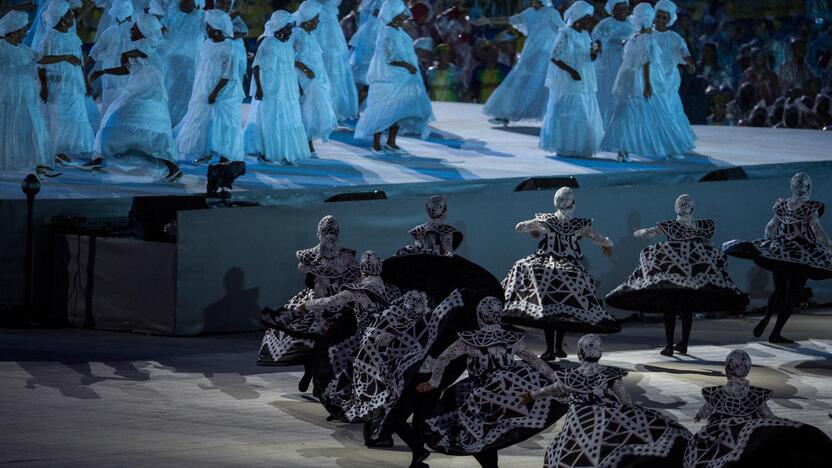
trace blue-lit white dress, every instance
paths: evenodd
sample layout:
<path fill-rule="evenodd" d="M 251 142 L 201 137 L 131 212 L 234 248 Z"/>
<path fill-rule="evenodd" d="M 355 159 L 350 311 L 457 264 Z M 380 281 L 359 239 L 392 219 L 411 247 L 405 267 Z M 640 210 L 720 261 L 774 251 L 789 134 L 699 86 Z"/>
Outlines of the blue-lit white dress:
<path fill-rule="evenodd" d="M 242 87 L 240 83 L 239 66 L 239 56 L 235 50 L 234 40 L 227 39 L 220 42 L 204 41 L 201 47 L 193 90 L 186 115 L 174 131 L 178 156 L 182 160 L 196 159 L 208 154 L 223 156 L 231 160 L 242 160 L 244 155 L 241 122 Z M 213 104 L 208 104 L 208 97 L 221 79 L 228 80 Z"/>
<path fill-rule="evenodd" d="M 43 106 L 43 112 L 46 119 L 52 143 L 53 154 L 62 154 L 70 156 L 86 155 L 92 152 L 94 135 L 87 113 L 86 81 L 81 67 L 62 61 L 57 63 L 40 66 L 46 70 L 48 93 L 48 100 Z M 61 32 L 53 28 L 45 33 L 38 41 L 41 55 L 48 56 L 72 55 L 82 61 L 81 41 L 73 31 Z"/>
<path fill-rule="evenodd" d="M 351 51 L 349 57 L 349 63 L 352 68 L 353 75 L 356 83 L 363 85 L 368 85 L 367 79 L 367 75 L 375 50 L 377 36 L 382 26 L 383 26 L 377 16 L 383 0 L 365 0 L 360 3 L 359 10 L 359 27 L 349 41 Z"/>
<path fill-rule="evenodd" d="M 403 29 L 384 26 L 379 34 L 373 59 L 367 76 L 370 87 L 367 99 L 367 108 L 361 115 L 355 130 L 355 139 L 371 139 L 375 133 L 383 132 L 396 124 L 400 126 L 399 134 L 413 134 L 425 139 L 429 132 L 428 124 L 433 118 L 431 103 L 418 70 L 418 60 L 410 37 Z M 396 61 L 406 62 L 417 68 L 417 73 L 411 74 L 407 69 L 390 64 Z"/>
<path fill-rule="evenodd" d="M 520 58 L 506 78 L 492 94 L 486 103 L 483 112 L 490 117 L 515 121 L 527 119 L 541 120 L 546 110 L 548 90 L 545 83 L 553 42 L 560 28 L 565 26 L 560 13 L 550 6 L 538 9 L 528 8 L 510 18 L 510 23 L 527 36 Z"/>
<path fill-rule="evenodd" d="M 273 37 L 266 37 L 260 44 L 252 66 L 259 67 L 263 96 L 263 100 L 253 100 L 244 134 L 245 150 L 247 154 L 263 155 L 268 160 L 278 162 L 284 160 L 291 162 L 307 159 L 310 155 L 306 133 L 302 121 L 298 80 L 295 71 L 293 45 L 291 41 L 283 42 Z M 253 79 L 250 95 L 255 96 L 256 86 Z"/>
<path fill-rule="evenodd" d="M 234 46 L 238 59 L 238 72 L 240 76 L 240 80 L 239 82 L 244 96 L 245 94 L 245 90 L 243 86 L 245 75 L 248 69 L 248 57 L 243 35 L 243 37 L 233 39 Z M 248 35 L 249 28 L 239 14 L 232 19 L 233 31 L 235 37 L 240 34 Z"/>
<path fill-rule="evenodd" d="M 205 39 L 205 24 L 204 13 L 202 9 L 196 8 L 189 13 L 182 12 L 179 7 L 179 2 L 174 2 L 162 20 L 163 26 L 167 29 L 166 40 L 167 52 L 165 56 L 167 63 L 166 83 L 171 119 L 174 126 L 178 124 L 185 115 L 193 88 L 201 44 Z"/>
<path fill-rule="evenodd" d="M 680 146 L 687 152 L 694 147 L 696 137 L 686 116 L 679 92 L 681 81 L 678 65 L 685 65 L 684 58 L 691 55 L 683 38 L 675 32 L 669 30 L 664 32 L 654 31 L 653 33 L 662 57 L 662 71 L 663 77 L 661 89 L 655 90 L 664 103 L 669 112 L 668 118 L 672 124 L 677 135 L 681 140 Z"/>
<path fill-rule="evenodd" d="M 602 51 L 595 63 L 598 90 L 597 95 L 598 104 L 601 112 L 605 127 L 610 123 L 614 104 L 612 91 L 623 57 L 624 43 L 634 32 L 631 22 L 627 20 L 619 21 L 611 16 L 600 21 L 592 31 L 592 40 L 601 42 Z"/>
<path fill-rule="evenodd" d="M 292 36 L 290 40 L 293 44 L 295 53 L 295 60 L 303 63 L 314 72 L 315 77 L 310 79 L 300 69 L 296 69 L 297 77 L 303 92 L 301 99 L 301 108 L 304 127 L 308 138 L 312 140 L 328 141 L 330 134 L 337 128 L 338 122 L 332 103 L 331 83 L 323 61 L 323 54 L 320 46 L 313 36 L 299 27 L 292 29 Z"/>
<path fill-rule="evenodd" d="M 322 5 L 319 25 L 313 34 L 322 49 L 324 65 L 328 73 L 331 84 L 332 104 L 337 117 L 340 121 L 358 118 L 358 103 L 357 90 L 353 73 L 349 63 L 349 52 L 346 41 L 338 20 L 339 6 L 342 0 L 318 0 Z"/>
<path fill-rule="evenodd" d="M 121 54 L 131 49 L 131 29 L 134 23 L 130 21 L 126 21 L 120 24 L 114 22 L 104 31 L 96 34 L 96 41 L 90 51 L 89 55 L 95 62 L 94 71 L 117 67 L 121 66 Z M 106 74 L 100 77 L 101 91 L 100 95 L 101 101 L 101 115 L 105 114 L 111 102 L 118 96 L 120 87 L 124 84 L 126 77 Z"/>
<path fill-rule="evenodd" d="M 596 96 L 597 84 L 594 64 L 590 57 L 591 39 L 587 32 L 579 32 L 571 27 L 563 27 L 554 44 L 553 59 L 564 62 L 577 71 L 582 79 L 576 81 L 565 71 L 550 62 L 546 84 L 549 89 L 548 104 L 540 135 L 540 147 L 545 150 L 555 152 L 561 156 L 591 157 L 597 150 L 603 136 L 603 124 Z"/>
<path fill-rule="evenodd" d="M 0 170 L 34 169 L 38 165 L 45 165 L 51 158 L 51 149 L 46 123 L 41 110 L 36 62 L 39 58 L 38 54 L 24 44 L 13 45 L 5 40 L 0 40 L 0 74 L 3 78 L 0 82 Z"/>

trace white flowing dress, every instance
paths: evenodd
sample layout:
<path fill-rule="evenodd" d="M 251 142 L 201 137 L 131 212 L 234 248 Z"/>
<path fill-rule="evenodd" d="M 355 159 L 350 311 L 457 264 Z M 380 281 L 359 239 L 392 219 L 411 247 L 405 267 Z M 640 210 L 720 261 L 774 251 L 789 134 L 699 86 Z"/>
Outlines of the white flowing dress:
<path fill-rule="evenodd" d="M 205 39 L 205 29 L 204 10 L 196 8 L 189 13 L 182 12 L 179 8 L 178 1 L 174 3 L 161 22 L 167 30 L 166 43 L 167 52 L 165 58 L 167 62 L 166 85 L 172 124 L 177 125 L 186 114 L 193 87 L 201 44 Z"/>
<path fill-rule="evenodd" d="M 354 119 L 358 117 L 358 101 L 356 84 L 352 69 L 349 63 L 349 52 L 344 34 L 338 20 L 339 6 L 342 0 L 318 0 L 322 5 L 320 16 L 320 24 L 313 34 L 322 49 L 324 65 L 331 81 L 332 104 L 339 121 Z"/>

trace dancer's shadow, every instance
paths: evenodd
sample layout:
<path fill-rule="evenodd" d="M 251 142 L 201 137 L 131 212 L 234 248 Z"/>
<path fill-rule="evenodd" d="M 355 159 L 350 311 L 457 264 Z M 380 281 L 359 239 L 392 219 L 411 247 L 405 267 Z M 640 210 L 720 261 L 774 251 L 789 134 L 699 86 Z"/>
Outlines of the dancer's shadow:
<path fill-rule="evenodd" d="M 232 330 L 247 330 L 258 327 L 261 308 L 258 304 L 259 294 L 259 287 L 245 289 L 245 275 L 242 269 L 238 267 L 233 267 L 226 272 L 223 278 L 223 283 L 225 290 L 225 294 L 222 298 L 206 307 L 204 311 L 203 333 L 207 333 Z"/>
<path fill-rule="evenodd" d="M 203 375 L 212 383 L 208 385 L 200 383 L 199 388 L 203 390 L 218 390 L 227 395 L 237 400 L 251 400 L 260 398 L 260 393 L 256 390 L 263 390 L 265 387 L 261 385 L 255 385 L 248 383 L 245 376 L 233 373 L 223 373 L 205 372 Z"/>
<path fill-rule="evenodd" d="M 467 170 L 447 164 L 444 159 L 437 157 L 423 157 L 412 154 L 403 155 L 387 154 L 382 155 L 370 155 L 366 157 L 381 163 L 399 166 L 405 171 L 422 175 L 445 181 L 460 181 L 465 180 L 478 179 L 479 177 Z"/>
<path fill-rule="evenodd" d="M 433 129 L 427 140 L 428 142 L 445 146 L 453 149 L 480 154 L 483 156 L 494 157 L 513 158 L 515 155 L 490 149 L 487 142 L 479 139 L 471 138 L 465 138 L 450 132 Z"/>
<path fill-rule="evenodd" d="M 661 389 L 649 384 L 641 384 L 645 377 L 640 373 L 630 373 L 625 377 L 624 381 L 633 403 L 655 409 L 678 409 L 683 407 L 687 404 L 684 400 L 676 397 L 670 397 L 672 402 L 663 402 L 655 400 L 648 396 L 662 395 Z"/>
<path fill-rule="evenodd" d="M 493 126 L 492 129 L 503 132 L 510 133 L 527 136 L 531 136 L 537 138 L 540 136 L 540 127 L 536 126 L 512 125 L 506 126 Z"/>
<path fill-rule="evenodd" d="M 249 163 L 248 174 L 241 177 L 235 182 L 235 188 L 250 190 L 264 189 L 264 185 L 268 188 L 286 188 L 364 185 L 380 182 L 381 178 L 378 174 L 365 168 L 358 167 L 338 159 L 321 158 L 305 160 L 293 165 L 266 164 L 254 162 Z"/>

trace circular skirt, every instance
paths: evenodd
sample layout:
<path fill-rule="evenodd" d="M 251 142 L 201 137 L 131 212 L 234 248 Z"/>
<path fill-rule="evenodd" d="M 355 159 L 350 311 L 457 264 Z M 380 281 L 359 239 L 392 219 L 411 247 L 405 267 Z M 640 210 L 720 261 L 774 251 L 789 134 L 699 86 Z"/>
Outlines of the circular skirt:
<path fill-rule="evenodd" d="M 396 256 L 383 260 L 382 277 L 385 283 L 394 285 L 403 290 L 417 290 L 425 292 L 428 296 L 438 301 L 444 300 L 456 289 L 468 289 L 480 293 L 482 297 L 493 296 L 501 300 L 504 296 L 503 289 L 499 281 L 489 272 L 482 267 L 458 255 L 451 257 L 426 254 Z"/>
<path fill-rule="evenodd" d="M 266 308 L 262 314 L 268 318 L 268 324 L 271 328 L 264 335 L 258 359 L 258 365 L 281 365 L 286 366 L 306 363 L 314 357 L 314 349 L 316 340 L 321 337 L 322 330 L 313 313 L 309 312 L 303 313 L 298 312 L 299 306 L 313 297 L 313 290 L 308 288 L 302 290 L 291 298 L 289 302 L 276 311 Z"/>
<path fill-rule="evenodd" d="M 723 250 L 725 254 L 735 257 L 753 260 L 758 266 L 771 271 L 781 271 L 803 276 L 815 280 L 822 280 L 832 278 L 832 255 L 818 244 L 804 241 L 788 239 L 775 239 L 777 240 L 731 241 L 723 244 Z"/>
<path fill-rule="evenodd" d="M 707 312 L 726 311 L 742 311 L 749 302 L 748 295 L 735 290 L 726 288 L 708 287 L 697 289 L 685 288 L 666 282 L 642 289 L 618 289 L 610 293 L 605 299 L 606 305 L 620 309 L 653 313 Z"/>

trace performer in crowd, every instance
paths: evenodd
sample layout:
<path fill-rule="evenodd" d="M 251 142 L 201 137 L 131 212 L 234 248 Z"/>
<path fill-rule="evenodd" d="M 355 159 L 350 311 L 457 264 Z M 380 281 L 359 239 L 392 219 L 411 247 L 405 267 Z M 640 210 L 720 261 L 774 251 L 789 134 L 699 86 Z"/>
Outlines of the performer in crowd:
<path fill-rule="evenodd" d="M 676 12 L 677 8 L 676 4 L 670 0 L 661 0 L 655 5 L 656 16 L 654 21 L 655 29 L 653 33 L 661 55 L 662 88 L 656 88 L 657 97 L 664 101 L 664 105 L 668 112 L 667 117 L 674 129 L 679 148 L 685 152 L 689 151 L 694 148 L 696 138 L 684 109 L 679 92 L 681 81 L 679 65 L 686 65 L 688 73 L 693 73 L 695 69 L 695 63 L 688 49 L 684 39 L 674 31 L 667 29 L 673 26 L 677 18 Z M 675 159 L 684 159 L 684 153 L 672 153 L 668 155 Z"/>
<path fill-rule="evenodd" d="M 217 0 L 214 4 L 214 8 L 226 12 L 231 17 L 233 34 L 230 36 L 237 59 L 237 68 L 239 76 L 239 82 L 242 87 L 248 66 L 248 58 L 244 40 L 248 33 L 248 27 L 241 16 L 239 11 L 235 8 L 236 0 Z M 245 90 L 241 88 L 244 95 Z"/>
<path fill-rule="evenodd" d="M 266 365 L 287 365 L 304 364 L 305 372 L 299 384 L 299 391 L 306 392 L 314 374 L 313 350 L 315 343 L 323 334 L 323 321 L 320 316 L 324 311 L 319 309 L 314 313 L 307 311 L 304 304 L 309 300 L 325 298 L 338 293 L 344 283 L 353 283 L 358 278 L 358 266 L 355 259 L 355 252 L 340 246 L 339 238 L 340 228 L 335 218 L 331 216 L 326 216 L 319 221 L 317 232 L 319 244 L 311 248 L 297 251 L 298 270 L 305 275 L 307 288 L 300 291 L 278 310 L 264 309 L 262 321 L 270 328 L 266 333 L 263 339 L 257 364 Z M 335 312 L 336 306 L 330 311 Z"/>
<path fill-rule="evenodd" d="M 147 166 L 153 173 L 156 168 L 167 171 L 163 181 L 174 182 L 184 175 L 174 161 L 176 155 L 165 85 L 165 66 L 157 51 L 157 47 L 162 38 L 161 24 L 153 15 L 142 14 L 131 28 L 132 49 L 122 54 L 122 66 L 95 71 L 92 78 L 105 74 L 128 77 L 119 94 L 104 114 L 95 142 L 95 152 L 103 158 L 113 158 L 129 164 L 136 162 Z"/>
<path fill-rule="evenodd" d="M 498 464 L 498 450 L 521 442 L 549 427 L 566 412 L 566 405 L 544 397 L 526 406 L 519 403 L 519 396 L 556 381 L 555 372 L 543 361 L 525 347 L 522 333 L 504 329 L 501 325 L 502 304 L 496 297 L 485 297 L 476 307 L 479 330 L 460 332 L 457 340 L 433 362 L 429 381 L 417 385 L 417 392 L 430 392 L 439 387 L 446 367 L 457 357 L 466 356 L 468 377 L 456 383 L 442 393 L 442 397 L 425 422 L 426 441 L 434 450 L 451 455 L 471 455 L 485 468 L 496 468 Z M 515 354 L 523 360 L 517 362 L 514 358 Z"/>
<path fill-rule="evenodd" d="M 619 161 L 627 162 L 631 153 L 650 159 L 665 159 L 670 155 L 679 155 L 685 152 L 684 142 L 680 140 L 671 123 L 669 111 L 662 100 L 655 93 L 664 87 L 661 60 L 661 52 L 651 29 L 656 12 L 649 3 L 640 3 L 634 8 L 631 20 L 637 32 L 625 45 L 623 58 L 613 90 L 615 105 L 612 116 L 601 144 L 601 150 L 606 151 L 617 152 Z"/>
<path fill-rule="evenodd" d="M 799 171 L 791 179 L 791 197 L 778 199 L 773 206 L 773 216 L 766 226 L 763 239 L 746 242 L 735 240 L 723 244 L 723 250 L 730 256 L 751 259 L 760 266 L 772 272 L 774 285 L 774 290 L 768 299 L 765 315 L 753 331 L 755 337 L 760 337 L 764 332 L 771 318 L 776 314 L 777 318 L 769 337 L 771 343 L 789 344 L 794 342 L 782 336 L 781 332 L 794 310 L 800 305 L 803 289 L 808 279 L 819 280 L 832 278 L 832 244 L 819 219 L 825 208 L 823 203 L 810 200 L 812 183 L 808 174 Z"/>
<path fill-rule="evenodd" d="M 462 243 L 463 234 L 445 222 L 447 215 L 447 202 L 444 196 L 435 195 L 428 198 L 425 207 L 428 219 L 425 223 L 417 226 L 409 231 L 414 240 L 414 244 L 405 246 L 398 250 L 397 255 L 428 254 L 446 256 L 453 256 L 455 248 Z"/>
<path fill-rule="evenodd" d="M 600 52 L 600 42 L 592 43 L 588 32 L 591 26 L 594 7 L 584 1 L 579 0 L 566 10 L 565 15 L 567 23 L 557 35 L 545 85 L 549 88 L 547 108 L 540 134 L 540 148 L 557 154 L 562 157 L 591 157 L 597 150 L 603 137 L 603 124 L 596 96 L 597 84 L 594 62 Z"/>
<path fill-rule="evenodd" d="M 93 149 L 94 134 L 87 113 L 87 95 L 91 93 L 91 88 L 81 66 L 84 62 L 80 39 L 72 28 L 74 24 L 74 14 L 65 0 L 51 0 L 43 14 L 42 25 L 47 29 L 37 42 L 38 46 L 37 51 L 45 58 L 54 57 L 58 58 L 71 57 L 39 68 L 39 73 L 43 82 L 41 98 L 44 102 L 43 109 L 52 143 L 52 152 L 57 163 L 68 163 L 73 158 L 91 156 Z"/>
<path fill-rule="evenodd" d="M 551 0 L 532 0 L 529 7 L 517 14 L 508 18 L 481 19 L 474 24 L 510 25 L 527 36 L 520 58 L 506 78 L 491 95 L 485 105 L 483 112 L 490 117 L 490 122 L 506 125 L 510 122 L 528 119 L 541 120 L 546 112 L 546 107 L 548 91 L 545 83 L 554 40 L 559 30 L 565 25 L 560 13 L 552 5 Z"/>
<path fill-rule="evenodd" d="M 294 26 L 294 18 L 290 13 L 281 10 L 273 13 L 265 26 L 265 36 L 260 44 L 252 66 L 253 77 L 252 84 L 252 93 L 253 98 L 244 135 L 246 153 L 256 155 L 263 161 L 292 165 L 310 157 L 308 141 L 302 118 L 298 78 L 295 71 L 296 61 L 291 37 Z"/>
<path fill-rule="evenodd" d="M 797 466 L 809 468 L 818 468 L 828 466 L 832 442 L 822 431 L 815 427 L 775 416 L 766 403 L 772 396 L 772 390 L 752 386 L 747 378 L 752 368 L 751 357 L 744 350 L 734 350 L 728 354 L 725 363 L 726 384 L 703 388 L 702 393 L 705 403 L 694 419 L 696 423 L 704 419 L 706 424 L 690 441 L 684 456 L 684 468 L 726 468 L 746 466 Z"/>
<path fill-rule="evenodd" d="M 629 0 L 607 0 L 605 10 L 610 16 L 601 20 L 592 31 L 592 40 L 600 43 L 602 52 L 599 58 L 595 63 L 595 67 L 597 75 L 597 100 L 602 116 L 605 128 L 609 125 L 614 107 L 613 88 L 622 61 L 625 42 L 630 38 L 634 31 L 632 23 L 628 20 L 629 12 Z"/>
<path fill-rule="evenodd" d="M 358 28 L 349 41 L 350 49 L 349 61 L 355 81 L 359 86 L 359 101 L 365 101 L 368 84 L 367 75 L 371 61 L 374 55 L 377 37 L 380 30 L 384 26 L 378 18 L 379 11 L 385 0 L 362 0 L 358 6 Z"/>
<path fill-rule="evenodd" d="M 372 251 L 366 251 L 362 254 L 359 266 L 361 277 L 357 281 L 343 285 L 341 291 L 334 295 L 317 299 L 308 299 L 302 304 L 305 310 L 321 316 L 324 321 L 323 326 L 325 331 L 316 348 L 316 361 L 313 381 L 315 394 L 330 414 L 330 419 L 346 421 L 346 417 L 343 412 L 343 406 L 352 394 L 353 363 L 366 331 L 378 318 L 379 314 L 401 296 L 400 290 L 394 286 L 385 284 L 381 277 L 382 265 L 379 255 Z"/>
<path fill-rule="evenodd" d="M 358 115 L 358 100 L 356 84 L 352 69 L 349 63 L 349 52 L 344 34 L 339 23 L 339 7 L 342 0 L 316 0 L 321 4 L 320 23 L 317 29 L 313 33 L 322 50 L 324 66 L 330 79 L 332 97 L 331 101 L 339 122 L 356 119 Z"/>
<path fill-rule="evenodd" d="M 240 83 L 239 66 L 239 56 L 234 50 L 232 21 L 228 14 L 219 9 L 205 11 L 207 38 L 202 44 L 193 89 L 186 114 L 174 130 L 179 160 L 193 160 L 198 163 L 208 162 L 215 156 L 224 157 L 231 160 L 243 160 L 243 149 L 241 119 L 242 87 Z"/>
<path fill-rule="evenodd" d="M 205 38 L 205 25 L 204 0 L 172 0 L 171 4 L 161 22 L 166 31 L 166 87 L 172 124 L 176 127 L 187 112 L 189 101 L 192 95 L 200 49 Z"/>
<path fill-rule="evenodd" d="M 610 333 L 618 332 L 620 328 L 615 318 L 605 311 L 603 305 L 596 296 L 596 281 L 582 263 L 583 256 L 579 242 L 581 238 L 587 237 L 600 247 L 603 256 L 611 256 L 613 243 L 606 237 L 595 232 L 592 228 L 593 219 L 574 217 L 575 199 L 571 188 L 562 187 L 555 193 L 554 202 L 557 212 L 537 214 L 534 219 L 517 223 L 516 231 L 529 233 L 535 239 L 542 238 L 535 253 L 516 262 L 503 282 L 506 300 L 504 320 L 512 323 L 544 329 L 546 341 L 546 352 L 540 357 L 546 361 L 566 357 L 563 340 L 566 331 Z"/>
<path fill-rule="evenodd" d="M 682 194 L 675 201 L 676 219 L 659 222 L 653 227 L 637 230 L 632 234 L 637 238 L 648 238 L 663 235 L 667 237 L 667 241 L 654 244 L 643 249 L 639 256 L 639 264 L 627 280 L 607 295 L 606 301 L 608 305 L 622 309 L 664 314 L 666 345 L 661 354 L 671 357 L 675 351 L 686 354 L 692 326 L 693 312 L 733 311 L 742 310 L 748 301 L 747 295 L 739 291 L 727 272 L 727 261 L 724 254 L 711 243 L 716 226 L 712 219 L 693 219 L 694 201 L 690 195 Z M 682 319 L 682 340 L 674 346 L 674 334 L 677 313 Z"/>
<path fill-rule="evenodd" d="M 395 143 L 398 133 L 416 135 L 423 139 L 429 134 L 428 122 L 433 120 L 433 110 L 422 79 L 418 71 L 418 60 L 410 37 L 401 27 L 410 14 L 402 0 L 386 0 L 379 11 L 379 20 L 384 25 L 379 33 L 376 49 L 367 75 L 369 86 L 366 110 L 362 113 L 355 130 L 355 139 L 366 140 L 372 138 L 372 154 L 382 154 L 386 152 L 397 154 L 406 153 Z M 382 148 L 381 139 L 383 132 L 387 132 L 386 142 Z"/>
<path fill-rule="evenodd" d="M 316 0 L 305 0 L 295 13 L 295 20 L 299 26 L 293 29 L 292 41 L 294 46 L 298 77 L 302 91 L 301 102 L 302 117 L 308 140 L 309 151 L 312 157 L 317 157 L 313 143 L 314 140 L 328 141 L 330 134 L 339 126 L 332 102 L 332 96 L 331 83 L 324 63 L 323 52 L 313 34 L 320 24 L 321 4 Z"/>
<path fill-rule="evenodd" d="M 134 9 L 130 0 L 113 0 L 107 10 L 107 15 L 113 20 L 109 26 L 99 25 L 96 35 L 96 40 L 90 50 L 89 57 L 95 62 L 92 68 L 93 72 L 105 69 L 121 67 L 121 55 L 131 49 L 131 31 L 134 23 L 133 19 Z M 118 96 L 120 88 L 126 80 L 121 76 L 109 74 L 102 74 L 100 84 L 101 115 L 106 114 L 109 105 Z"/>
<path fill-rule="evenodd" d="M 575 368 L 556 372 L 554 384 L 521 396 L 521 403 L 544 398 L 568 398 L 569 407 L 562 429 L 548 448 L 544 460 L 544 468 L 569 466 L 574 468 L 589 467 L 676 466 L 681 465 L 687 443 L 691 436 L 690 432 L 672 418 L 658 411 L 636 405 L 632 401 L 622 381 L 628 372 L 623 369 L 600 365 L 599 361 L 602 355 L 602 341 L 597 335 L 586 335 L 578 341 L 578 356 L 581 364 Z"/>
<path fill-rule="evenodd" d="M 63 56 L 39 58 L 38 54 L 22 42 L 27 30 L 29 22 L 28 15 L 23 11 L 11 10 L 0 19 L 0 74 L 3 78 L 0 82 L 0 127 L 2 134 L 0 141 L 0 170 L 29 170 L 36 169 L 38 175 L 54 177 L 61 174 L 50 168 L 52 151 L 46 122 L 41 110 L 41 101 L 38 96 L 39 89 L 42 95 L 46 84 L 44 76 L 39 76 L 37 66 L 51 63 L 64 62 L 72 63 L 78 57 Z"/>
<path fill-rule="evenodd" d="M 424 292 L 411 290 L 381 314 L 378 320 L 366 330 L 360 349 L 353 363 L 353 393 L 343 406 L 346 419 L 351 422 L 364 422 L 364 440 L 367 447 L 389 447 L 393 445 L 392 434 L 398 435 L 410 448 L 413 456 L 411 466 L 424 466 L 423 461 L 429 454 L 423 447 L 423 433 L 413 428 L 421 428 L 428 413 L 433 408 L 433 399 L 416 391 L 416 384 L 424 380 L 427 370 L 422 368 L 427 357 L 444 328 L 449 315 L 453 310 L 464 306 L 463 296 L 457 289 L 433 309 L 429 306 L 428 297 Z M 413 424 L 406 422 L 412 414 Z"/>

